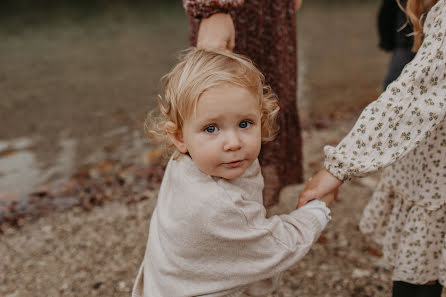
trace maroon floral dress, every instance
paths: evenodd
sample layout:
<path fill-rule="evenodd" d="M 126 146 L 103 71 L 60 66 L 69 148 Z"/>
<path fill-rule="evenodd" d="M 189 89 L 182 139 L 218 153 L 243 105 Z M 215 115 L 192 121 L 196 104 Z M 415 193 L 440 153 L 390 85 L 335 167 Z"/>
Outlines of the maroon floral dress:
<path fill-rule="evenodd" d="M 280 126 L 279 136 L 272 142 L 264 144 L 259 158 L 265 182 L 264 201 L 265 205 L 272 205 L 278 201 L 278 195 L 281 189 L 288 184 L 299 183 L 303 182 L 302 155 L 302 145 L 297 107 L 296 93 L 297 89 L 296 32 L 295 0 L 183 0 L 183 5 L 190 18 L 191 29 L 190 34 L 191 45 L 196 45 L 198 29 L 202 18 L 206 18 L 215 13 L 222 12 L 230 13 L 235 25 L 236 36 L 234 52 L 245 55 L 251 59 L 264 74 L 267 82 L 278 96 L 281 110 L 278 122 Z"/>

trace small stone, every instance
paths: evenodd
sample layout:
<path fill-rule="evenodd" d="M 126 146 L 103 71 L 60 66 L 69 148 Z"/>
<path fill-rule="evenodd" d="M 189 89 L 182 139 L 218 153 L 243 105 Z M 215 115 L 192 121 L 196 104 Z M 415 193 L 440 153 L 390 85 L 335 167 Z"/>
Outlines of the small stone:
<path fill-rule="evenodd" d="M 370 271 L 361 269 L 355 268 L 352 273 L 352 277 L 355 278 L 360 278 L 367 277 L 371 275 L 371 273 Z"/>
<path fill-rule="evenodd" d="M 306 271 L 308 272 L 305 272 L 305 277 L 310 278 L 312 278 L 314 276 L 314 272 L 310 271 Z"/>
<path fill-rule="evenodd" d="M 118 287 L 120 291 L 125 291 L 127 286 L 125 282 L 124 281 L 120 281 L 118 284 Z"/>
<path fill-rule="evenodd" d="M 94 288 L 95 290 L 100 288 L 102 284 L 102 282 L 95 282 L 97 283 L 93 284 L 92 288 L 93 286 L 93 290 Z"/>

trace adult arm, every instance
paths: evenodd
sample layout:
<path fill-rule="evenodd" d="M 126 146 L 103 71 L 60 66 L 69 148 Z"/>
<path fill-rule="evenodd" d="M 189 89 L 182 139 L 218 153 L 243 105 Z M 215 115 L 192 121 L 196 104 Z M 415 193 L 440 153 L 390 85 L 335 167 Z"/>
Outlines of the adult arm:
<path fill-rule="evenodd" d="M 446 15 L 446 6 L 440 2 L 429 13 L 424 27 L 425 37 L 422 45 L 414 59 L 404 68 L 400 77 L 388 86 L 378 99 L 366 107 L 350 132 L 336 147 L 325 146 L 325 168 L 320 172 L 309 182 L 299 198 L 299 207 L 309 201 L 321 197 L 337 188 L 342 182 L 355 176 L 363 176 L 385 167 L 402 158 L 424 140 L 445 119 L 446 109 L 446 43 L 445 39 L 446 31 L 446 24 L 443 20 Z"/>
<path fill-rule="evenodd" d="M 197 48 L 204 49 L 209 49 L 220 48 L 227 49 L 232 51 L 235 46 L 235 30 L 234 23 L 230 14 L 231 11 L 239 8 L 244 5 L 244 0 L 232 0 L 228 1 L 218 0 L 207 0 L 203 1 L 193 0 L 183 0 L 183 5 L 188 15 L 201 20 L 197 38 Z M 299 10 L 303 0 L 295 0 L 295 11 Z"/>
<path fill-rule="evenodd" d="M 197 38 L 197 48 L 204 49 L 224 48 L 223 49 L 233 50 L 235 43 L 235 27 L 230 12 L 235 9 L 237 9 L 243 5 L 244 1 L 240 0 L 225 1 L 219 0 L 207 0 L 203 1 L 193 0 L 183 0 L 183 5 L 188 15 L 201 20 Z"/>

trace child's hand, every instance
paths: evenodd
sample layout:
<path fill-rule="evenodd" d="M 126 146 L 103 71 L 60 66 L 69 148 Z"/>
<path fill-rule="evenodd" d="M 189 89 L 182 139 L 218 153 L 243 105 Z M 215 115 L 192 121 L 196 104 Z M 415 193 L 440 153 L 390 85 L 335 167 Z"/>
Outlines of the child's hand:
<path fill-rule="evenodd" d="M 322 169 L 315 175 L 309 181 L 306 185 L 304 189 L 299 196 L 298 208 L 304 205 L 308 202 L 315 199 L 319 199 L 334 191 L 338 189 L 338 188 L 342 183 L 342 181 L 338 179 L 326 170 L 326 169 Z"/>

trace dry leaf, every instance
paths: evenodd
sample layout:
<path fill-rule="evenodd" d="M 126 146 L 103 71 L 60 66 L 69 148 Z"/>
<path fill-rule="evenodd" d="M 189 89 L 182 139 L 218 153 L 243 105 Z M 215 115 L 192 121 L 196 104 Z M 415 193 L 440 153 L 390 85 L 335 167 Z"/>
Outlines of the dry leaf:
<path fill-rule="evenodd" d="M 324 244 L 329 240 L 323 235 L 319 235 L 321 236 L 317 239 L 317 243 Z"/>
<path fill-rule="evenodd" d="M 379 257 L 379 258 L 383 256 L 382 252 L 381 251 L 371 247 L 368 248 L 368 253 L 373 256 L 375 257 Z"/>

